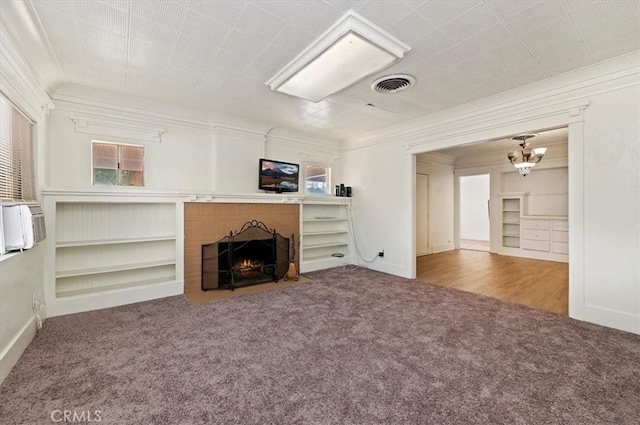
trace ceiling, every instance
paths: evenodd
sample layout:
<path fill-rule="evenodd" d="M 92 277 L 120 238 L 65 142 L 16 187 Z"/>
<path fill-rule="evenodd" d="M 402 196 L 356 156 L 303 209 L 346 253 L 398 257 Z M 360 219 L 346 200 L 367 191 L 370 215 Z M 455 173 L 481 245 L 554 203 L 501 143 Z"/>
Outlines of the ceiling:
<path fill-rule="evenodd" d="M 561 74 L 640 49 L 640 1 L 547 1 L 511 1 L 475 0 L 441 1 L 352 1 L 348 0 L 270 1 L 245 0 L 223 1 L 158 1 L 124 0 L 99 1 L 27 0 L 27 6 L 46 35 L 59 78 L 49 89 L 53 90 L 67 84 L 96 88 L 208 112 L 239 116 L 275 126 L 294 128 L 336 139 L 343 139 Z M 264 83 L 350 8 L 372 21 L 412 47 L 400 63 L 316 104 L 272 91 Z M 371 91 L 371 82 L 379 76 L 398 72 L 409 73 L 417 78 L 417 85 L 402 93 L 382 94 Z"/>
<path fill-rule="evenodd" d="M 433 153 L 447 155 L 454 163 L 461 159 L 482 156 L 492 156 L 503 159 L 507 164 L 507 153 L 511 151 L 519 150 L 520 141 L 514 141 L 511 136 L 505 138 L 457 146 L 450 148 L 438 150 L 427 154 L 422 154 L 424 159 Z M 531 148 L 566 145 L 568 141 L 568 127 L 562 127 L 562 128 L 540 131 L 531 132 L 535 137 L 529 139 L 528 142 Z M 548 153 L 553 153 L 553 149 L 549 149 Z"/>

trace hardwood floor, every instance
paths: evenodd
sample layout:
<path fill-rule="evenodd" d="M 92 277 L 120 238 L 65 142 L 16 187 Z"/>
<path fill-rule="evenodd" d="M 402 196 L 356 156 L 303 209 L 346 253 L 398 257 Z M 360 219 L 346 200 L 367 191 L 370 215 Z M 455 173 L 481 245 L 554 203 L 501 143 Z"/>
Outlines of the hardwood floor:
<path fill-rule="evenodd" d="M 568 264 L 564 263 L 498 255 L 484 252 L 465 250 L 454 250 L 441 253 L 417 257 L 417 278 L 430 283 L 484 295 L 506 301 L 525 305 L 565 315 L 568 315 Z"/>

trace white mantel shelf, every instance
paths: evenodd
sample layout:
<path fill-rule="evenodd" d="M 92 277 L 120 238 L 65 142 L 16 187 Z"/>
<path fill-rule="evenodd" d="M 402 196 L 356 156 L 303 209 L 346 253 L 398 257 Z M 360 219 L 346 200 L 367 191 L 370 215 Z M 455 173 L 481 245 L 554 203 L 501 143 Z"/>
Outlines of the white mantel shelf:
<path fill-rule="evenodd" d="M 56 189 L 48 188 L 43 191 L 43 195 L 47 197 L 66 198 L 83 198 L 95 200 L 102 198 L 110 201 L 116 198 L 128 200 L 138 200 L 152 198 L 171 198 L 177 201 L 190 202 L 245 203 L 253 203 L 304 204 L 308 203 L 315 204 L 348 204 L 352 199 L 348 197 L 339 197 L 328 195 L 302 195 L 298 194 L 256 193 L 231 194 L 223 193 L 209 193 L 174 191 L 164 191 L 126 187 L 115 189 L 108 188 L 74 189 Z"/>

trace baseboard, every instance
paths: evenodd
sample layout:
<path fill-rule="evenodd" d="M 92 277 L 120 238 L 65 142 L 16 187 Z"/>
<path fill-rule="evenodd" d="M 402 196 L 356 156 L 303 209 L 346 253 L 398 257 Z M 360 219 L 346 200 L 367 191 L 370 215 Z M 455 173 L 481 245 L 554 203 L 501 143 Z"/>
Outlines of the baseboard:
<path fill-rule="evenodd" d="M 637 334 L 640 334 L 640 315 L 634 314 L 593 306 L 585 306 L 584 313 L 584 321 L 625 331 Z"/>
<path fill-rule="evenodd" d="M 387 263 L 381 260 L 377 260 L 371 263 L 362 263 L 361 266 L 377 271 L 401 277 L 410 278 L 407 274 L 407 268 L 403 266 L 395 264 Z"/>
<path fill-rule="evenodd" d="M 136 287 L 114 290 L 107 290 L 103 292 L 62 298 L 58 298 L 53 302 L 49 302 L 47 306 L 47 317 L 52 317 L 120 306 L 183 294 L 184 292 L 184 282 L 180 280 L 140 287 Z"/>
<path fill-rule="evenodd" d="M 18 361 L 25 350 L 34 337 L 36 332 L 35 318 L 31 318 L 12 339 L 4 350 L 0 354 L 0 384 L 1 384 Z"/>
<path fill-rule="evenodd" d="M 432 254 L 449 251 L 455 249 L 455 246 L 456 245 L 448 243 L 450 244 L 446 244 L 433 246 L 432 250 Z"/>

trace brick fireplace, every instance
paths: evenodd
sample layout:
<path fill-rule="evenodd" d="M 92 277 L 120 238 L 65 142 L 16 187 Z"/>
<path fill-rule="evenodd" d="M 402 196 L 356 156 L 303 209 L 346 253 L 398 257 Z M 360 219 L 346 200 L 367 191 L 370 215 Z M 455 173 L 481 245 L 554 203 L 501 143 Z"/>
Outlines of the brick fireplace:
<path fill-rule="evenodd" d="M 294 234 L 296 243 L 296 258 L 298 257 L 299 223 L 299 204 L 253 203 L 213 203 L 191 202 L 184 205 L 185 240 L 184 244 L 185 284 L 185 293 L 202 292 L 201 281 L 202 245 L 213 243 L 228 235 L 230 231 L 238 229 L 248 221 L 257 220 L 262 222 L 271 229 L 275 229 L 279 233 L 283 235 Z"/>

